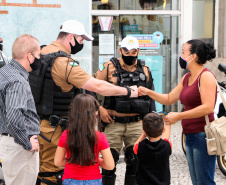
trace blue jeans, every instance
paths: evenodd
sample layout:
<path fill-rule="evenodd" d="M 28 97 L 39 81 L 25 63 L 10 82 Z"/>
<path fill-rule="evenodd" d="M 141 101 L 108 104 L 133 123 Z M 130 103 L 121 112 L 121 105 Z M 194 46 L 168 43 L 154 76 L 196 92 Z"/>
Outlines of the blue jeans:
<path fill-rule="evenodd" d="M 63 180 L 63 185 L 102 185 L 102 179 L 88 180 L 80 180 L 70 179 L 67 179 Z"/>
<path fill-rule="evenodd" d="M 202 133 L 189 134 L 185 134 L 186 136 L 186 150 L 187 158 L 190 174 L 192 181 L 193 185 L 217 185 L 214 181 L 214 177 L 216 162 L 216 155 L 208 155 L 207 150 L 206 139 L 205 141 L 206 136 L 205 132 L 200 132 Z"/>

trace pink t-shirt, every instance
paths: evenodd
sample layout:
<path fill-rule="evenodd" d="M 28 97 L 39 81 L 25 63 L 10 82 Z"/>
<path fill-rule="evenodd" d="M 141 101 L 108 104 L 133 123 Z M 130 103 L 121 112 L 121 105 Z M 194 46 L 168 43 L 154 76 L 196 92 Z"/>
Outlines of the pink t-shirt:
<path fill-rule="evenodd" d="M 66 163 L 62 180 L 67 179 L 85 180 L 89 180 L 100 179 L 102 178 L 99 167 L 99 152 L 102 150 L 109 148 L 109 144 L 107 139 L 105 135 L 104 134 L 97 131 L 96 132 L 98 138 L 98 142 L 97 151 L 95 148 L 95 153 L 97 158 L 97 162 L 95 165 L 85 166 L 75 165 L 77 164 Z M 65 148 L 65 145 L 67 137 L 67 130 L 65 130 L 62 134 L 58 144 L 59 147 L 61 147 Z M 67 152 L 67 156 L 70 156 L 70 152 L 69 155 Z"/>

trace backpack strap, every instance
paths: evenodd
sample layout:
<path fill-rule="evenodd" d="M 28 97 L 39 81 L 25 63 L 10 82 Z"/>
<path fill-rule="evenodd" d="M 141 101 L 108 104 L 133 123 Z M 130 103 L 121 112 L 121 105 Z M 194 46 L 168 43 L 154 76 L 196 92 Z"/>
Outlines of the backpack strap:
<path fill-rule="evenodd" d="M 45 61 L 49 61 L 49 60 L 53 61 L 58 57 L 64 57 L 71 58 L 70 55 L 69 55 L 63 51 L 59 50 L 61 51 L 51 53 L 44 55 L 42 55 L 42 60 Z M 76 62 L 77 64 L 77 61 Z"/>
<path fill-rule="evenodd" d="M 114 57 L 113 56 L 110 60 L 116 68 L 117 70 L 119 66 L 120 65 L 118 59 Z"/>
<path fill-rule="evenodd" d="M 145 65 L 145 60 L 141 59 L 137 59 L 138 64 L 142 66 L 143 68 Z"/>
<path fill-rule="evenodd" d="M 121 80 L 121 75 L 120 77 L 121 73 L 121 70 L 122 72 L 121 67 L 121 66 L 118 59 L 114 57 L 113 57 L 109 60 L 112 62 L 116 69 L 115 73 L 117 77 L 117 85 L 119 85 Z"/>

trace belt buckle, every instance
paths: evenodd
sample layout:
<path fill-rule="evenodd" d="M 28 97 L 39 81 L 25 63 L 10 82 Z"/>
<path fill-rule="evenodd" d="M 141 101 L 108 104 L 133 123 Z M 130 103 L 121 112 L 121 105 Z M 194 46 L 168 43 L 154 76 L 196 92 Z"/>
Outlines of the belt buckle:
<path fill-rule="evenodd" d="M 124 117 L 124 123 L 130 123 L 131 122 L 130 117 Z"/>

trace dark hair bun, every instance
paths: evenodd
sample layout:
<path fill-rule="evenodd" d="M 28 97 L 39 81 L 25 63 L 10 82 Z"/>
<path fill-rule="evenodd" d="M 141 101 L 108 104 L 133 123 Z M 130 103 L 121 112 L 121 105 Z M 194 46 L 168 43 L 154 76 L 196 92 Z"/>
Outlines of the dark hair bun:
<path fill-rule="evenodd" d="M 216 57 L 216 51 L 213 46 L 214 45 L 212 45 L 208 43 L 206 44 L 205 45 L 205 49 L 206 59 L 207 61 L 211 61 L 212 59 Z"/>

